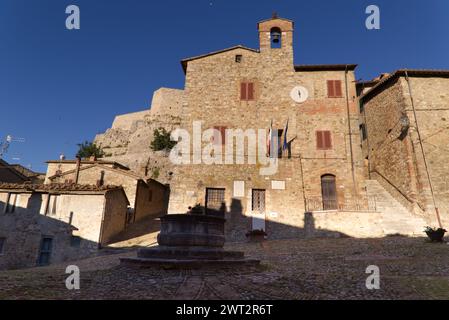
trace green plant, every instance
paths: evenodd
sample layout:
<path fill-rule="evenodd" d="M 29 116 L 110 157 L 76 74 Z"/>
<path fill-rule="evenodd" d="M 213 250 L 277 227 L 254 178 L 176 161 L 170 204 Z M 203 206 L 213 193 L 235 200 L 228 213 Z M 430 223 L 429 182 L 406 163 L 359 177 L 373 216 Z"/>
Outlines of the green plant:
<path fill-rule="evenodd" d="M 79 149 L 76 155 L 77 157 L 86 158 L 93 156 L 100 158 L 104 156 L 104 153 L 102 149 L 94 143 L 87 141 L 84 142 L 79 144 L 77 144 L 79 148 Z"/>
<path fill-rule="evenodd" d="M 160 170 L 159 167 L 156 167 L 152 168 L 152 178 L 156 179 L 158 178 L 160 174 Z"/>
<path fill-rule="evenodd" d="M 154 129 L 154 138 L 150 146 L 153 151 L 170 150 L 176 145 L 176 142 L 171 140 L 170 137 L 170 132 L 166 131 L 165 128 Z"/>

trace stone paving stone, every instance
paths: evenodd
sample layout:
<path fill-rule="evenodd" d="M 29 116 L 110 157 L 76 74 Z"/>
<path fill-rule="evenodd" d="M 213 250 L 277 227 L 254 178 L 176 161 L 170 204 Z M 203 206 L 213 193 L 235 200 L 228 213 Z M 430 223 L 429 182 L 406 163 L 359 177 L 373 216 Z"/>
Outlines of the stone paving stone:
<path fill-rule="evenodd" d="M 226 245 L 227 249 L 243 250 L 248 257 L 261 259 L 262 265 L 257 268 L 194 270 L 163 270 L 126 267 L 120 265 L 119 257 L 136 255 L 136 249 L 48 267 L 0 272 L 0 299 L 234 299 L 238 300 L 259 299 L 449 299 L 449 245 L 428 243 L 424 238 L 389 237 L 380 239 L 360 239 L 346 238 L 338 239 L 276 240 L 259 243 L 235 243 Z M 69 264 L 79 265 L 81 272 L 81 291 L 70 291 L 65 288 L 65 267 Z M 380 269 L 380 290 L 369 290 L 364 286 L 367 276 L 365 272 L 367 265 L 377 265 Z"/>

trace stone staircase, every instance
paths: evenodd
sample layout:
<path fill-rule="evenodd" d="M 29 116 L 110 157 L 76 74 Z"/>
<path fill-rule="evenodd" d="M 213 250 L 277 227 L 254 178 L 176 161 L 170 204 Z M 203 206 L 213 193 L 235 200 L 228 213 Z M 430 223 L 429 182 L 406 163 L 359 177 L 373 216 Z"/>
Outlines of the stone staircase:
<path fill-rule="evenodd" d="M 376 180 L 366 180 L 367 197 L 375 197 L 376 201 L 376 209 L 381 215 L 381 225 L 385 235 L 399 234 L 404 235 L 415 235 L 424 236 L 423 232 L 424 228 L 427 224 L 424 219 L 410 212 L 399 202 Z"/>

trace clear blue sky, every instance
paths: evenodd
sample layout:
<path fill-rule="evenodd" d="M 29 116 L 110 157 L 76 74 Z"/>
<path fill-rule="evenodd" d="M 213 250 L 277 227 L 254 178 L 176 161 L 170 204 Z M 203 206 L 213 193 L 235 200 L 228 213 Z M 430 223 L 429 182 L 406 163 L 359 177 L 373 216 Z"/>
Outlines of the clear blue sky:
<path fill-rule="evenodd" d="M 72 158 L 79 142 L 92 139 L 110 126 L 115 115 L 149 108 L 153 91 L 162 86 L 183 88 L 184 76 L 179 61 L 184 58 L 240 44 L 258 49 L 257 21 L 270 17 L 275 10 L 280 16 L 295 20 L 295 64 L 358 63 L 357 78 L 370 79 L 382 72 L 387 72 L 400 68 L 426 68 L 449 69 L 449 0 L 414 1 L 410 0 L 339 0 L 328 1 L 318 0 L 173 0 L 155 1 L 131 0 L 0 0 L 0 136 L 3 140 L 7 134 L 26 139 L 23 143 L 13 142 L 4 159 L 9 162 L 31 165 L 34 170 L 46 171 L 45 160 L 58 158 L 61 152 Z M 365 8 L 371 4 L 379 5 L 381 12 L 381 31 L 368 31 L 365 27 Z M 79 5 L 81 13 L 81 30 L 70 31 L 65 28 L 65 8 L 71 4 Z"/>

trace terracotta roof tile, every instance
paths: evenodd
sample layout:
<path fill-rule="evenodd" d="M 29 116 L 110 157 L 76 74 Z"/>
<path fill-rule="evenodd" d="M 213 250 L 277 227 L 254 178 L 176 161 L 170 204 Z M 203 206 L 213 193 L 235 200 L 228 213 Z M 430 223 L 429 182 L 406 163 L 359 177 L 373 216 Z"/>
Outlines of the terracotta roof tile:
<path fill-rule="evenodd" d="M 39 191 L 62 191 L 60 192 L 69 191 L 86 191 L 99 192 L 118 189 L 122 189 L 122 186 L 108 185 L 99 186 L 93 185 L 67 184 L 37 184 L 25 183 L 21 184 L 15 183 L 0 183 L 0 189 L 11 190 L 16 190 Z"/>

